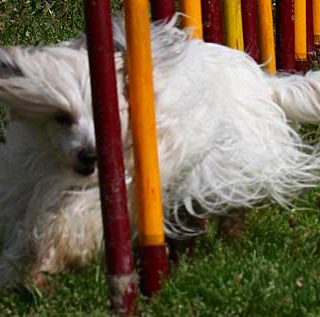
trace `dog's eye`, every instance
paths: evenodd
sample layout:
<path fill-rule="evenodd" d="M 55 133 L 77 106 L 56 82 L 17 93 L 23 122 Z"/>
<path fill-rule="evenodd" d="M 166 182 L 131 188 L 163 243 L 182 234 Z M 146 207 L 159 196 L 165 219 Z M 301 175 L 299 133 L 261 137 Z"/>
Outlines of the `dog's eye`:
<path fill-rule="evenodd" d="M 74 119 L 69 113 L 65 112 L 60 112 L 55 115 L 54 120 L 59 124 L 65 126 L 70 126 L 74 123 Z"/>

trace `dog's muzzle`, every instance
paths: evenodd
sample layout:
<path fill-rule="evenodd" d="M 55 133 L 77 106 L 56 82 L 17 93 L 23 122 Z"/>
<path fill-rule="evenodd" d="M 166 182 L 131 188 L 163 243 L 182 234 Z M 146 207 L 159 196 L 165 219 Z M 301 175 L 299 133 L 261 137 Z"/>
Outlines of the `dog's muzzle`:
<path fill-rule="evenodd" d="M 83 149 L 78 152 L 77 157 L 77 164 L 74 169 L 77 173 L 83 176 L 88 176 L 94 173 L 96 166 L 97 158 L 96 151 L 93 149 Z"/>

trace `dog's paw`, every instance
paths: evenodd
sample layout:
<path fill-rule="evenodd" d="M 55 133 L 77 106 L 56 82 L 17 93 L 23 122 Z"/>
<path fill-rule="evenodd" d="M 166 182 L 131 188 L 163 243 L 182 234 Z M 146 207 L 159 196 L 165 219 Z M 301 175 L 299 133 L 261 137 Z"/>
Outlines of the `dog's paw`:
<path fill-rule="evenodd" d="M 33 293 L 54 293 L 58 287 L 58 283 L 49 276 L 44 273 L 34 270 L 26 277 L 23 284 L 23 288 Z"/>

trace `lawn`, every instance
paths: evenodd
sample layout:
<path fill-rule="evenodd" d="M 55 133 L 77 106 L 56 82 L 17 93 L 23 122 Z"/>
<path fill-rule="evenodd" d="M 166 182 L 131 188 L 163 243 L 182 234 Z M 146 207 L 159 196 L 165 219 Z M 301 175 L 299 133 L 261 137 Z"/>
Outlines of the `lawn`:
<path fill-rule="evenodd" d="M 245 238 L 227 243 L 215 239 L 216 230 L 214 222 L 208 233 L 197 240 L 194 255 L 183 257 L 178 265 L 173 266 L 170 280 L 166 281 L 163 290 L 151 300 L 139 297 L 141 316 L 180 316 L 184 317 L 209 316 L 233 317 L 237 316 L 260 317 L 288 316 L 293 317 L 320 317 L 320 215 L 319 210 L 320 190 L 312 190 L 297 199 L 297 207 L 291 210 L 284 210 L 270 203 L 251 211 L 246 219 L 247 231 Z M 13 316 L 93 316 L 106 316 L 107 292 L 105 285 L 103 269 L 97 264 L 93 264 L 90 269 L 49 277 L 56 286 L 53 292 L 44 292 L 34 289 L 29 292 L 0 292 L 0 317 Z M 69 1 L 65 0 L 50 1 L 30 0 L 0 0 L 0 45 L 19 44 L 42 44 L 54 42 L 74 36 L 84 29 L 83 6 L 80 0 Z M 113 1 L 113 9 L 118 10 L 122 5 Z M 313 136 L 318 137 L 318 131 L 314 131 Z"/>

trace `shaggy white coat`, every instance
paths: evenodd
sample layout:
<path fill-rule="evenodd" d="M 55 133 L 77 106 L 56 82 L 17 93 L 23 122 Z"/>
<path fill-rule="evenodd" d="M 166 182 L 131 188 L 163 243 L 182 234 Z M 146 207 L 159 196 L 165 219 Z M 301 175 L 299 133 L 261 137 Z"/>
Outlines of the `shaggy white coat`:
<path fill-rule="evenodd" d="M 318 152 L 311 147 L 303 144 L 299 136 L 288 124 L 288 120 L 315 123 L 320 122 L 320 73 L 316 72 L 303 76 L 272 77 L 268 75 L 245 53 L 215 44 L 207 44 L 200 40 L 190 40 L 188 33 L 175 28 L 173 19 L 169 24 L 152 26 L 152 39 L 158 142 L 166 233 L 175 238 L 201 233 L 199 228 L 191 228 L 184 224 L 182 214 L 186 212 L 196 217 L 208 217 L 213 214 L 223 214 L 232 208 L 249 207 L 265 198 L 270 198 L 286 206 L 301 189 L 315 186 L 319 178 L 320 162 Z M 0 49 L 0 101 L 9 107 L 11 118 L 6 134 L 8 142 L 0 147 L 0 230 L 3 243 L 0 258 L 0 287 L 9 286 L 16 282 L 26 270 L 33 272 L 56 272 L 91 262 L 100 252 L 102 236 L 99 199 L 96 174 L 85 177 L 74 172 L 77 165 L 77 150 L 84 145 L 95 146 L 87 55 L 84 38 L 54 46 L 37 48 L 13 47 Z M 128 115 L 125 35 L 120 21 L 114 24 L 118 89 L 124 149 L 127 165 L 128 181 L 132 178 L 132 151 Z M 73 120 L 69 126 L 56 120 L 60 113 L 68 114 Z M 130 202 L 134 204 L 134 198 L 130 195 Z M 134 180 L 127 185 L 134 185 Z"/>

